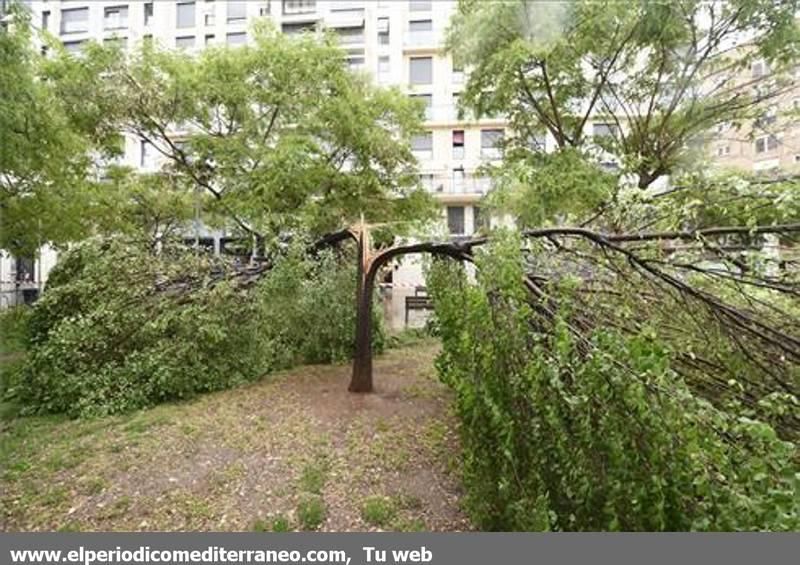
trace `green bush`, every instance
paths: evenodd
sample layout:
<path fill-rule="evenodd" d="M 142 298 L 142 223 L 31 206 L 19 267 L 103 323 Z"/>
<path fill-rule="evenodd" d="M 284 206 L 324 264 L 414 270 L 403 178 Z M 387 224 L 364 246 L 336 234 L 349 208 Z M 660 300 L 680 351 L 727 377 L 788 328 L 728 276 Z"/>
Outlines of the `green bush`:
<path fill-rule="evenodd" d="M 304 494 L 298 503 L 296 511 L 299 524 L 303 530 L 317 530 L 325 521 L 327 512 L 325 504 L 321 496 Z"/>
<path fill-rule="evenodd" d="M 45 293 L 32 310 L 29 323 L 30 350 L 26 364 L 13 383 L 13 394 L 32 412 L 63 412 L 75 417 L 118 413 L 233 386 L 298 362 L 326 362 L 345 359 L 353 349 L 353 309 L 355 276 L 346 259 L 339 261 L 330 253 L 319 261 L 306 259 L 299 253 L 291 253 L 255 284 L 243 285 L 226 259 L 197 254 L 180 246 L 165 246 L 157 255 L 147 248 L 112 239 L 88 241 L 65 253 L 52 273 Z M 377 349 L 383 344 L 380 321 L 376 333 Z"/>
<path fill-rule="evenodd" d="M 321 363 L 340 362 L 352 358 L 354 351 L 356 274 L 355 259 L 348 254 L 341 258 L 332 252 L 321 253 L 311 260 L 306 255 L 299 247 L 282 259 L 258 287 L 264 325 L 263 330 L 271 335 L 286 353 L 291 353 L 291 359 L 284 359 L 288 363 Z M 373 349 L 377 354 L 387 345 L 381 307 L 373 307 Z"/>
<path fill-rule="evenodd" d="M 670 354 L 646 330 L 636 337 L 623 337 L 610 330 L 597 330 L 584 341 L 576 339 L 568 327 L 569 290 L 562 290 L 564 307 L 545 323 L 521 282 L 523 273 L 518 240 L 498 244 L 478 258 L 478 283 L 469 283 L 461 267 L 451 262 L 435 262 L 428 277 L 444 348 L 437 362 L 442 379 L 456 391 L 461 428 L 464 481 L 468 492 L 467 505 L 478 525 L 488 530 L 793 530 L 800 527 L 797 493 L 796 446 L 780 440 L 768 424 L 728 414 L 692 394 L 670 365 Z"/>

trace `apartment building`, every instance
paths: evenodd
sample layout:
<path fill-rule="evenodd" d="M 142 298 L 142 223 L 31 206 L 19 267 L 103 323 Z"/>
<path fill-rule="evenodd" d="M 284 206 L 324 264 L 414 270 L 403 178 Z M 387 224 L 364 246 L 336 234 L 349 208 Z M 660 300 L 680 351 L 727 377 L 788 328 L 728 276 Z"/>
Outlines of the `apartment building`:
<path fill-rule="evenodd" d="M 444 33 L 456 0 L 261 0 L 239 1 L 211 0 L 104 1 L 88 0 L 28 0 L 34 23 L 60 39 L 67 50 L 77 54 L 89 41 L 120 42 L 129 48 L 146 39 L 177 49 L 197 50 L 213 44 L 246 45 L 250 26 L 256 18 L 268 18 L 286 34 L 329 28 L 338 34 L 352 70 L 369 72 L 378 84 L 399 86 L 426 104 L 425 132 L 412 139 L 412 149 L 419 162 L 420 181 L 442 204 L 442 229 L 454 236 L 469 236 L 488 218 L 480 212 L 479 199 L 490 187 L 489 180 L 478 173 L 482 164 L 501 158 L 499 145 L 504 135 L 503 119 L 466 120 L 458 117 L 457 103 L 465 81 L 464 70 L 455 67 L 443 48 Z M 36 258 L 0 258 L 6 303 L 22 302 L 21 283 L 40 289 L 54 260 L 52 250 L 45 250 Z M 400 295 L 423 283 L 420 265 L 408 258 L 389 277 L 395 288 L 395 303 L 402 303 Z M 124 163 L 149 170 L 160 166 L 158 153 L 132 138 L 127 141 Z M 198 229 L 195 239 L 216 251 L 225 249 L 227 235 Z"/>
<path fill-rule="evenodd" d="M 771 99 L 761 115 L 755 119 L 746 121 L 741 124 L 722 123 L 712 133 L 709 145 L 710 157 L 717 167 L 767 174 L 778 171 L 782 174 L 800 174 L 800 65 L 794 70 L 793 83 L 778 88 L 781 93 Z M 769 66 L 763 61 L 755 61 L 737 77 L 737 82 L 744 88 L 758 88 L 763 86 L 747 87 L 753 83 L 758 84 L 762 78 L 768 78 L 770 71 Z"/>

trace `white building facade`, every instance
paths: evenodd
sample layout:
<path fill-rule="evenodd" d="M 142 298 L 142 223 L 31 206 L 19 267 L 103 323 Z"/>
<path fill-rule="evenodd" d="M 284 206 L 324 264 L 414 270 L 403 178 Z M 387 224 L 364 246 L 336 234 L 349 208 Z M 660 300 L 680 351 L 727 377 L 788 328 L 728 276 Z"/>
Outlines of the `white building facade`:
<path fill-rule="evenodd" d="M 465 81 L 464 71 L 455 67 L 443 48 L 445 31 L 456 0 L 261 0 L 239 1 L 211 0 L 102 1 L 84 0 L 31 0 L 26 3 L 31 10 L 34 24 L 59 38 L 68 51 L 77 52 L 89 41 L 117 41 L 131 47 L 148 38 L 163 46 L 193 50 L 216 44 L 247 44 L 251 25 L 257 18 L 269 18 L 284 34 L 324 28 L 333 29 L 340 37 L 352 69 L 369 72 L 380 85 L 399 86 L 426 104 L 425 132 L 412 140 L 412 148 L 419 161 L 420 181 L 442 205 L 442 230 L 456 236 L 470 236 L 486 218 L 480 212 L 479 199 L 490 188 L 488 179 L 478 173 L 480 165 L 500 158 L 498 143 L 504 136 L 504 123 L 501 119 L 459 120 L 457 102 Z M 55 259 L 53 251 L 45 246 L 36 258 L 15 258 L 4 253 L 0 260 L 5 305 L 22 302 L 22 285 L 41 290 Z M 391 275 L 395 295 L 391 325 L 403 325 L 402 295 L 417 292 L 413 287 L 424 284 L 420 267 L 415 259 L 406 259 Z M 131 138 L 128 142 L 123 163 L 148 170 L 159 166 L 157 152 Z M 204 243 L 218 251 L 224 244 L 225 234 L 202 233 Z M 34 296 L 28 291 L 27 301 Z"/>

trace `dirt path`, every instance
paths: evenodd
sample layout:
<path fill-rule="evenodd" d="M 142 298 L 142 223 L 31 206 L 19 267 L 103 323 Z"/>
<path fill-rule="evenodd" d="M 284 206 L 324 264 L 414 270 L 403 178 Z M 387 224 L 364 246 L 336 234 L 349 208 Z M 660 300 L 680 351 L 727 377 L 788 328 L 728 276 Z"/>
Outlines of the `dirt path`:
<path fill-rule="evenodd" d="M 88 421 L 67 421 L 39 418 L 17 419 L 0 432 L 0 520 L 3 530 L 253 530 L 315 529 L 337 531 L 388 529 L 397 530 L 458 530 L 470 528 L 460 508 L 456 466 L 457 446 L 446 389 L 436 380 L 432 366 L 437 346 L 429 343 L 393 351 L 375 361 L 376 394 L 354 395 L 346 392 L 350 366 L 304 366 L 239 389 L 206 395 L 190 403 L 162 406 L 129 416 Z"/>

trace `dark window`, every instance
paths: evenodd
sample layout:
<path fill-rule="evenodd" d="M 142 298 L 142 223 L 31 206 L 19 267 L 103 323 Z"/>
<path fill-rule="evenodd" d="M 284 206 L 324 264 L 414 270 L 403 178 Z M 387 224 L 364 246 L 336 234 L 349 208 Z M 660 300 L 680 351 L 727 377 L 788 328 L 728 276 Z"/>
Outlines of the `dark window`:
<path fill-rule="evenodd" d="M 447 214 L 448 230 L 451 235 L 463 235 L 465 232 L 464 220 L 465 216 L 464 206 L 447 206 Z"/>
<path fill-rule="evenodd" d="M 389 17 L 379 17 L 378 20 L 378 39 L 380 44 L 385 45 L 389 44 L 390 34 L 389 21 Z"/>
<path fill-rule="evenodd" d="M 35 282 L 35 260 L 31 257 L 16 257 L 16 280 L 18 283 L 29 282 Z"/>
<path fill-rule="evenodd" d="M 464 159 L 465 143 L 465 134 L 464 130 L 454 130 L 452 133 L 453 158 L 458 159 Z"/>
<path fill-rule="evenodd" d="M 761 153 L 772 150 L 777 149 L 778 145 L 778 138 L 774 135 L 767 136 L 756 139 L 755 146 L 756 153 Z"/>
<path fill-rule="evenodd" d="M 144 4 L 144 25 L 147 26 L 151 23 L 153 16 L 153 2 L 149 2 Z"/>
<path fill-rule="evenodd" d="M 43 30 L 47 30 L 49 27 L 50 12 L 49 10 L 47 11 L 43 11 L 42 14 L 42 21 L 41 25 Z"/>

